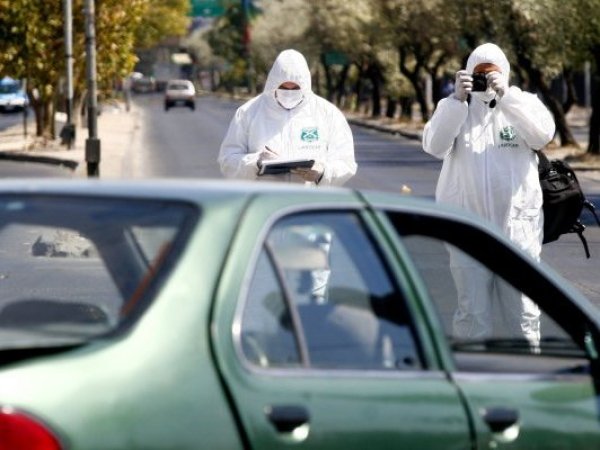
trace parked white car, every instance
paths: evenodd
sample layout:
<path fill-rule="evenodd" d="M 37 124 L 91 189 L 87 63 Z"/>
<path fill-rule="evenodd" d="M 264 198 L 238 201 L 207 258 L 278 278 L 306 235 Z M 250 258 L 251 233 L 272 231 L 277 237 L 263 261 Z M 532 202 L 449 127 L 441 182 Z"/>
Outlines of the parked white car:
<path fill-rule="evenodd" d="M 167 84 L 165 92 L 164 107 L 167 112 L 171 107 L 180 105 L 188 107 L 193 110 L 195 109 L 195 97 L 196 93 L 195 88 L 192 82 L 188 80 L 170 80 Z"/>
<path fill-rule="evenodd" d="M 21 83 L 17 80 L 9 77 L 0 78 L 0 112 L 23 111 L 29 104 L 27 95 L 22 87 Z"/>

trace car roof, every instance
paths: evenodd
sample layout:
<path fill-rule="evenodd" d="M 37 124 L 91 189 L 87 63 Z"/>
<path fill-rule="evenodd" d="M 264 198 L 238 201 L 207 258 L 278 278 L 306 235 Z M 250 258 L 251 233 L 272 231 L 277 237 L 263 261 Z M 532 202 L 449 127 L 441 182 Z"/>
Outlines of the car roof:
<path fill-rule="evenodd" d="M 5 85 L 10 85 L 19 84 L 19 81 L 10 77 L 6 76 L 4 78 L 0 79 L 0 84 Z"/>
<path fill-rule="evenodd" d="M 255 199 L 272 199 L 285 197 L 286 201 L 294 198 L 296 202 L 308 201 L 313 204 L 318 203 L 330 205 L 335 204 L 369 204 L 384 207 L 390 206 L 411 211 L 428 211 L 431 215 L 443 214 L 443 211 L 460 218 L 463 214 L 443 205 L 437 204 L 431 200 L 412 196 L 404 196 L 378 191 L 358 190 L 346 187 L 328 187 L 310 188 L 303 185 L 291 183 L 263 182 L 218 179 L 170 178 L 145 180 L 107 179 L 69 179 L 47 178 L 42 179 L 24 178 L 0 179 L 0 195 L 12 194 L 57 195 L 127 198 L 132 199 L 178 201 L 187 202 L 201 207 L 207 204 L 230 203 L 247 203 Z"/>
<path fill-rule="evenodd" d="M 190 80 L 184 79 L 176 79 L 174 80 L 170 80 L 168 81 L 168 85 L 185 84 L 193 85 L 193 84 Z"/>
<path fill-rule="evenodd" d="M 295 193 L 299 194 L 318 195 L 324 191 L 343 193 L 348 196 L 352 191 L 346 188 L 308 189 L 304 186 L 286 183 L 241 181 L 216 179 L 212 180 L 184 179 L 123 180 L 87 179 L 76 180 L 68 179 L 59 179 L 10 178 L 0 180 L 0 194 L 18 193 L 23 194 L 55 194 L 90 195 L 94 196 L 103 195 L 109 196 L 190 200 L 196 200 L 200 194 L 203 198 L 216 197 L 247 197 L 259 194 Z"/>
<path fill-rule="evenodd" d="M 138 180 L 134 179 L 102 179 L 16 178 L 0 179 L 0 195 L 11 194 L 58 195 L 90 196 L 95 197 L 103 196 L 125 198 L 153 199 L 183 201 L 200 204 L 206 201 L 239 200 L 255 197 L 274 197 L 291 196 L 309 198 L 329 203 L 334 199 L 370 204 L 375 207 L 388 207 L 404 209 L 408 211 L 426 211 L 430 214 L 452 216 L 460 220 L 465 219 L 483 226 L 481 219 L 474 215 L 447 205 L 439 204 L 430 199 L 381 191 L 343 187 L 325 186 L 315 189 L 300 184 L 288 183 L 247 181 L 223 179 L 170 178 Z"/>

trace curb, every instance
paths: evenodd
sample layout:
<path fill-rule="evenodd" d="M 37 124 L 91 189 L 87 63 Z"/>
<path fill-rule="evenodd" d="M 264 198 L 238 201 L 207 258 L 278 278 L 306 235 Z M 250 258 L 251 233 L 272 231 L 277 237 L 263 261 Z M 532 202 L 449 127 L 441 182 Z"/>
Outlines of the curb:
<path fill-rule="evenodd" d="M 380 125 L 369 123 L 359 119 L 351 118 L 347 117 L 347 121 L 351 124 L 363 127 L 372 129 L 378 131 L 396 135 L 400 135 L 407 138 L 415 140 L 422 140 L 422 134 L 415 132 L 411 132 L 390 127 L 384 125 Z"/>
<path fill-rule="evenodd" d="M 422 141 L 422 133 L 407 131 L 384 125 L 380 125 L 368 122 L 360 119 L 347 117 L 347 121 L 351 124 L 362 127 L 372 129 L 377 131 L 395 135 L 399 135 L 414 140 Z M 574 170 L 580 172 L 589 172 L 600 171 L 600 164 L 580 162 L 576 160 L 570 160 L 569 156 L 552 156 L 551 152 L 547 155 L 551 159 L 559 159 L 563 160 Z"/>
<path fill-rule="evenodd" d="M 579 163 L 575 161 L 571 161 L 568 157 L 564 158 L 559 158 L 561 159 L 568 164 L 571 168 L 572 169 L 579 172 L 590 171 L 598 171 L 600 170 L 600 166 L 595 167 L 592 165 L 587 164 L 583 163 Z"/>
<path fill-rule="evenodd" d="M 27 162 L 43 163 L 56 165 L 60 166 L 64 166 L 72 170 L 75 170 L 80 162 L 72 160 L 46 156 L 25 155 L 23 154 L 11 152 L 0 152 L 0 160 L 7 160 Z"/>

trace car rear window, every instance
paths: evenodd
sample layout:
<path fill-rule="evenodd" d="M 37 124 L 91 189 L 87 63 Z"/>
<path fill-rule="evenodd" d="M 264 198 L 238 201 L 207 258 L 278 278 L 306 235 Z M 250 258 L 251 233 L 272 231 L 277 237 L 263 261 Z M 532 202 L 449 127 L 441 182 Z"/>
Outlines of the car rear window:
<path fill-rule="evenodd" d="M 20 89 L 17 83 L 11 83 L 9 84 L 0 84 L 0 94 L 11 94 L 18 93 Z"/>
<path fill-rule="evenodd" d="M 135 322 L 151 298 L 156 286 L 184 243 L 197 214 L 195 207 L 179 202 L 103 198 L 29 195 L 25 196 L 0 196 L 0 350 L 82 343 Z"/>
<path fill-rule="evenodd" d="M 171 84 L 173 85 L 169 85 L 168 89 L 173 90 L 184 90 L 191 89 L 191 86 L 187 84 Z"/>

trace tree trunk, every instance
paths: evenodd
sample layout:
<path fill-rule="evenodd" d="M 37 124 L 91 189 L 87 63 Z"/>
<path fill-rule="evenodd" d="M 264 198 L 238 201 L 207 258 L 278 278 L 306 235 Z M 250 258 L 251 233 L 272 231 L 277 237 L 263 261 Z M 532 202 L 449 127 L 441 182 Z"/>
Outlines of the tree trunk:
<path fill-rule="evenodd" d="M 410 97 L 402 97 L 400 98 L 401 110 L 401 116 L 410 120 L 412 116 L 412 107 L 413 101 L 414 99 Z"/>
<path fill-rule="evenodd" d="M 568 125 L 564 111 L 561 103 L 553 96 L 549 87 L 543 78 L 541 71 L 533 67 L 530 61 L 523 57 L 519 57 L 519 63 L 526 71 L 533 86 L 539 90 L 542 97 L 553 115 L 560 141 L 561 146 L 570 146 L 579 148 L 579 144 L 574 137 Z"/>
<path fill-rule="evenodd" d="M 387 118 L 394 118 L 396 113 L 398 103 L 396 99 L 391 99 L 393 98 L 388 97 L 387 101 L 386 110 L 386 114 L 385 114 Z"/>
<path fill-rule="evenodd" d="M 325 75 L 326 83 L 326 96 L 327 100 L 332 101 L 334 94 L 334 87 L 330 67 L 326 63 L 325 59 L 325 55 L 323 52 L 321 55 L 321 63 L 323 67 Z"/>
<path fill-rule="evenodd" d="M 597 75 L 594 90 L 593 88 L 592 103 L 592 112 L 589 125 L 589 140 L 587 152 L 594 155 L 600 155 L 600 76 Z"/>
<path fill-rule="evenodd" d="M 438 105 L 436 104 L 445 96 L 442 94 L 443 88 L 443 79 L 434 75 L 430 73 L 430 74 L 432 81 L 432 100 L 434 105 Z"/>
<path fill-rule="evenodd" d="M 596 72 L 592 80 L 592 103 L 591 105 L 592 109 L 589 126 L 589 140 L 587 152 L 594 155 L 600 155 L 600 44 L 591 49 L 596 63 Z"/>
<path fill-rule="evenodd" d="M 38 137 L 42 137 L 43 135 L 43 118 L 44 110 L 43 106 L 39 101 L 35 101 L 34 103 L 33 101 L 33 108 L 35 116 L 36 128 L 36 136 Z"/>
<path fill-rule="evenodd" d="M 567 122 L 566 117 L 559 102 L 552 96 L 542 94 L 548 106 L 554 117 L 557 133 L 558 131 L 561 146 L 570 146 L 579 148 L 579 145 L 577 141 L 574 137 Z"/>
<path fill-rule="evenodd" d="M 562 104 L 562 108 L 565 114 L 567 114 L 573 105 L 577 102 L 577 97 L 573 77 L 573 71 L 570 69 L 563 70 L 563 74 L 567 92 L 566 91 L 566 101 Z"/>
<path fill-rule="evenodd" d="M 415 92 L 416 100 L 419 105 L 422 117 L 422 122 L 424 123 L 428 121 L 430 117 L 429 107 L 428 107 L 427 103 L 424 89 L 420 80 L 417 72 L 405 71 L 404 74 L 408 78 L 412 85 Z"/>
<path fill-rule="evenodd" d="M 40 114 L 39 117 L 36 113 L 36 121 L 40 122 L 37 126 L 38 131 L 38 135 L 46 139 L 51 140 L 56 139 L 55 130 L 54 117 L 55 107 L 53 99 L 42 98 L 39 107 Z"/>
<path fill-rule="evenodd" d="M 370 63 L 367 72 L 372 84 L 372 96 L 371 94 L 372 102 L 372 117 L 376 118 L 381 116 L 381 84 L 383 80 L 383 77 L 379 68 L 376 63 Z"/>
<path fill-rule="evenodd" d="M 423 124 L 429 120 L 430 116 L 429 106 L 428 106 L 423 88 L 419 86 L 419 90 L 415 88 L 416 99 L 420 107 L 421 114 Z"/>
<path fill-rule="evenodd" d="M 52 140 L 56 138 L 55 122 L 56 100 L 51 97 L 33 95 L 29 95 L 32 100 L 32 107 L 35 115 L 36 129 L 36 136 L 42 138 Z"/>
<path fill-rule="evenodd" d="M 427 122 L 430 117 L 430 112 L 427 103 L 424 89 L 419 76 L 420 70 L 422 66 L 418 63 L 412 71 L 406 66 L 404 53 L 400 50 L 399 52 L 400 56 L 400 60 L 399 67 L 402 74 L 405 75 L 412 85 L 415 92 L 416 100 L 420 107 L 423 122 Z"/>
<path fill-rule="evenodd" d="M 358 74 L 355 85 L 354 86 L 354 95 L 356 100 L 353 108 L 354 112 L 358 112 L 360 109 L 361 99 L 363 87 L 363 72 L 362 67 L 358 66 L 359 73 Z"/>
<path fill-rule="evenodd" d="M 336 103 L 338 106 L 342 105 L 343 100 L 345 95 L 345 87 L 350 66 L 348 64 L 344 65 L 339 77 L 336 87 Z"/>

